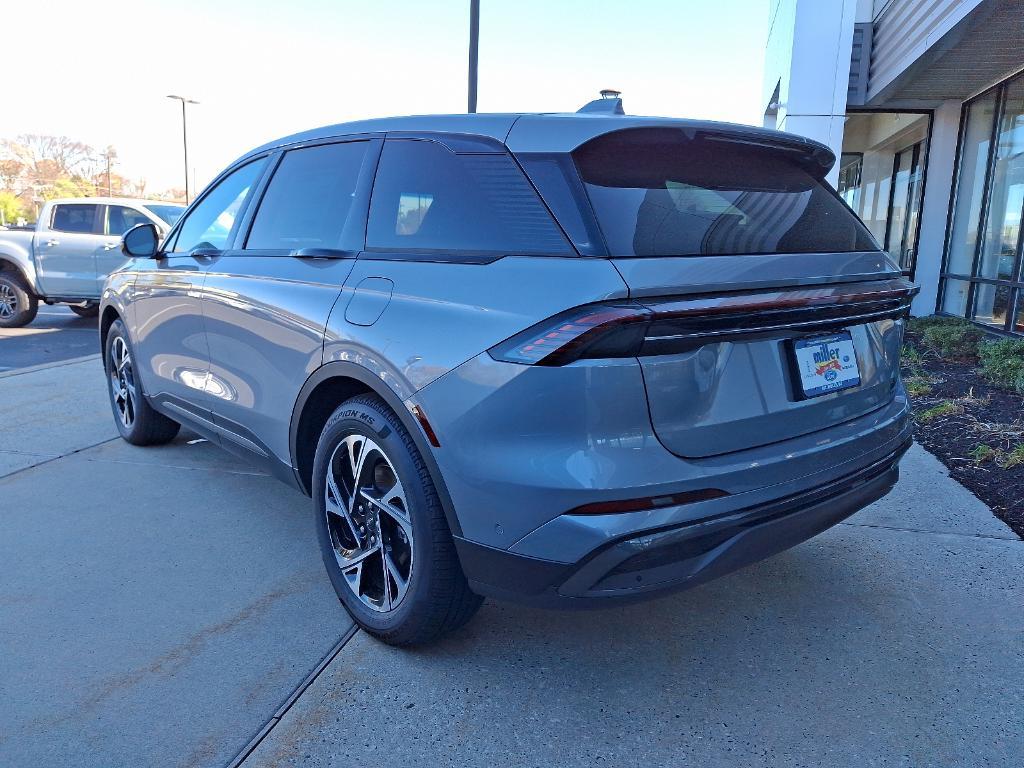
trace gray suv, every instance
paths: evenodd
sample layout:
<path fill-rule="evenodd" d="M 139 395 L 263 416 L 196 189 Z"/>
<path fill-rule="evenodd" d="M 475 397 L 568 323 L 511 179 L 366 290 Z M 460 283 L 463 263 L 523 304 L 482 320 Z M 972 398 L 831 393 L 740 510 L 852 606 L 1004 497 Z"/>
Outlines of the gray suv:
<path fill-rule="evenodd" d="M 137 445 L 169 442 L 182 425 L 259 464 L 312 498 L 325 565 L 340 598 L 359 626 L 390 644 L 425 642 L 468 621 L 486 595 L 554 607 L 601 607 L 695 585 L 794 545 L 837 523 L 891 490 L 910 437 L 907 399 L 898 374 L 903 321 L 915 290 L 823 178 L 836 160 L 827 147 L 789 134 L 717 123 L 597 114 L 414 116 L 352 123 L 301 133 L 257 148 L 227 168 L 189 208 L 162 242 L 148 223 L 125 234 L 126 265 L 109 277 L 102 299 L 101 330 L 112 407 L 121 436 Z"/>

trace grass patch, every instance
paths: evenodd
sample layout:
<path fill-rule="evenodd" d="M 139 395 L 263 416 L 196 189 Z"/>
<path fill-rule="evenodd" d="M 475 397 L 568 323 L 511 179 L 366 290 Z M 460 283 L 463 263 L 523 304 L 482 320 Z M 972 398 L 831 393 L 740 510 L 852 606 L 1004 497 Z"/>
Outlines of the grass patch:
<path fill-rule="evenodd" d="M 980 373 L 993 384 L 1024 394 L 1024 339 L 1005 339 L 997 341 L 981 344 L 978 349 L 978 354 L 980 361 Z"/>
<path fill-rule="evenodd" d="M 928 377 L 920 375 L 913 375 L 904 379 L 905 388 L 909 395 L 920 398 L 925 397 L 931 393 L 931 381 Z"/>
<path fill-rule="evenodd" d="M 924 362 L 924 357 L 916 347 L 907 344 L 903 347 L 901 355 L 901 363 L 915 376 L 921 376 L 921 372 Z"/>
<path fill-rule="evenodd" d="M 1024 466 L 1024 443 L 1020 443 L 1011 450 L 1007 451 L 1000 448 L 994 448 L 986 444 L 979 444 L 970 453 L 971 457 L 978 465 L 989 461 L 993 462 L 1002 469 L 1011 469 L 1018 466 Z"/>
<path fill-rule="evenodd" d="M 920 423 L 927 423 L 939 418 L 955 415 L 958 415 L 963 412 L 963 406 L 951 401 L 945 401 L 916 414 L 915 418 Z"/>
<path fill-rule="evenodd" d="M 1003 454 L 997 459 L 997 463 L 1004 469 L 1010 469 L 1014 467 L 1024 465 L 1024 443 L 1018 445 L 1012 450 Z"/>
<path fill-rule="evenodd" d="M 1001 451 L 986 444 L 979 444 L 970 452 L 971 458 L 976 462 L 980 464 L 995 459 L 1001 452 Z"/>

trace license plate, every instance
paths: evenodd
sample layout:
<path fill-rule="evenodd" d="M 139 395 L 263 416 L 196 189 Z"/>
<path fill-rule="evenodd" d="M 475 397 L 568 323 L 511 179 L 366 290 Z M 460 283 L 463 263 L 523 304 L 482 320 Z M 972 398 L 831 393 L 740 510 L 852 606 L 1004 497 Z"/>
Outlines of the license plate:
<path fill-rule="evenodd" d="M 803 396 L 809 398 L 860 385 L 859 371 L 853 342 L 850 332 L 844 331 L 832 335 L 800 339 L 793 341 L 793 352 Z"/>

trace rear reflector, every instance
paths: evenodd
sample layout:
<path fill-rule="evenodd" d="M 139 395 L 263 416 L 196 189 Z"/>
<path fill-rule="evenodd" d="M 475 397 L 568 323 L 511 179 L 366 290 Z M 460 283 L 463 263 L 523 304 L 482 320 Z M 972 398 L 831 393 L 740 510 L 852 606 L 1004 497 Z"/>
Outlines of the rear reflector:
<path fill-rule="evenodd" d="M 566 514 L 580 514 L 584 515 L 611 514 L 650 510 L 699 502 L 729 496 L 728 492 L 718 489 L 710 488 L 668 495 L 635 499 L 598 502 L 581 506 L 571 510 Z"/>
<path fill-rule="evenodd" d="M 767 292 L 740 292 L 724 295 L 625 301 L 581 306 L 548 319 L 488 350 L 495 360 L 529 365 L 560 366 L 582 359 L 618 358 L 681 353 L 717 340 L 729 341 L 819 332 L 905 316 L 919 288 L 902 279 Z"/>

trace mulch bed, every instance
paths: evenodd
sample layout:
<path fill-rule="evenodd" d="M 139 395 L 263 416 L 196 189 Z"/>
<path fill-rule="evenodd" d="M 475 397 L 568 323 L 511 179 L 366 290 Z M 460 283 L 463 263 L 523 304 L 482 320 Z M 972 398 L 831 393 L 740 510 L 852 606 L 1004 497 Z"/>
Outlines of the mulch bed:
<path fill-rule="evenodd" d="M 915 415 L 915 439 L 945 464 L 953 478 L 969 489 L 1019 536 L 1024 539 L 1024 462 L 1004 469 L 994 457 L 978 461 L 976 450 L 981 445 L 1008 453 L 1024 442 L 1024 396 L 993 386 L 979 374 L 972 362 L 939 359 L 927 351 L 914 334 L 907 334 L 907 345 L 917 350 L 923 358 L 912 371 L 904 367 L 904 378 L 925 376 L 930 390 L 927 394 L 910 395 Z M 949 411 L 927 418 L 926 412 L 936 406 Z"/>

